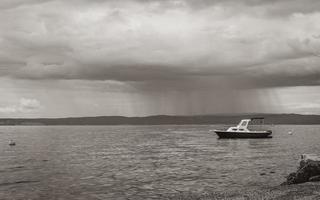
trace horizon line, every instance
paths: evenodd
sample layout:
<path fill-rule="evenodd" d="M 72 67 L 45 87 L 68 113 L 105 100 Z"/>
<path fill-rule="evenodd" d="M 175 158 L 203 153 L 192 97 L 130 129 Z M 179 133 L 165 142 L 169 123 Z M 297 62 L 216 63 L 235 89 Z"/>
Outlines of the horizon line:
<path fill-rule="evenodd" d="M 90 118 L 109 117 L 114 117 L 133 118 L 146 118 L 163 116 L 168 117 L 192 117 L 211 116 L 232 116 L 251 115 L 292 115 L 311 116 L 320 116 L 320 114 L 309 114 L 289 113 L 217 113 L 215 114 L 206 114 L 186 115 L 170 115 L 162 114 L 152 115 L 138 116 L 134 116 L 114 115 L 107 115 L 87 116 L 75 116 L 55 117 L 0 117 L 0 120 L 7 119 L 63 119 L 82 118 Z"/>

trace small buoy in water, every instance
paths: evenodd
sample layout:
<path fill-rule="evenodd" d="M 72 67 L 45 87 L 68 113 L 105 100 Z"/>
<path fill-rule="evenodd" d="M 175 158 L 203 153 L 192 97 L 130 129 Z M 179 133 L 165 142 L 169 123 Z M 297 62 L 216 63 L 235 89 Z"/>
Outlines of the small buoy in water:
<path fill-rule="evenodd" d="M 15 146 L 17 144 L 13 141 L 10 141 L 9 144 L 11 146 Z"/>

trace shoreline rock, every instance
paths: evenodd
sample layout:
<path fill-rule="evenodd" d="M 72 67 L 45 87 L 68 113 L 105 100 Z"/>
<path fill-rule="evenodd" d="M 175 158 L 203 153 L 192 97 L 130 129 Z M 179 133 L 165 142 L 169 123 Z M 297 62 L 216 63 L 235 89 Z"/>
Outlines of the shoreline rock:
<path fill-rule="evenodd" d="M 291 173 L 287 176 L 287 180 L 281 185 L 287 185 L 303 183 L 308 182 L 313 182 L 320 181 L 320 157 L 316 155 L 312 154 L 303 154 L 302 156 L 301 154 L 300 166 L 299 166 L 297 171 L 293 173 Z"/>

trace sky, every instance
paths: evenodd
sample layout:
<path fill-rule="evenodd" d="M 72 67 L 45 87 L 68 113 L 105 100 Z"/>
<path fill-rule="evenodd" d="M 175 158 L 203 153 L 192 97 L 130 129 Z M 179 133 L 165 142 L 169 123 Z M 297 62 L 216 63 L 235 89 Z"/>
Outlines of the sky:
<path fill-rule="evenodd" d="M 0 0 L 0 117 L 57 117 L 113 115 L 134 116 L 163 115 L 194 115 L 232 113 L 285 113 L 320 114 L 320 1 L 314 0 L 128 0 Z"/>

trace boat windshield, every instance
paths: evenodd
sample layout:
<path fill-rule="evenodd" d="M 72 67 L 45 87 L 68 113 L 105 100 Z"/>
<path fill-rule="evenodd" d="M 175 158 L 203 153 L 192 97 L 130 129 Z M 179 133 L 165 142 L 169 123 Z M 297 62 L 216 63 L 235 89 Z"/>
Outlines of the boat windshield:
<path fill-rule="evenodd" d="M 242 126 L 247 126 L 247 121 L 243 121 L 241 125 Z"/>

